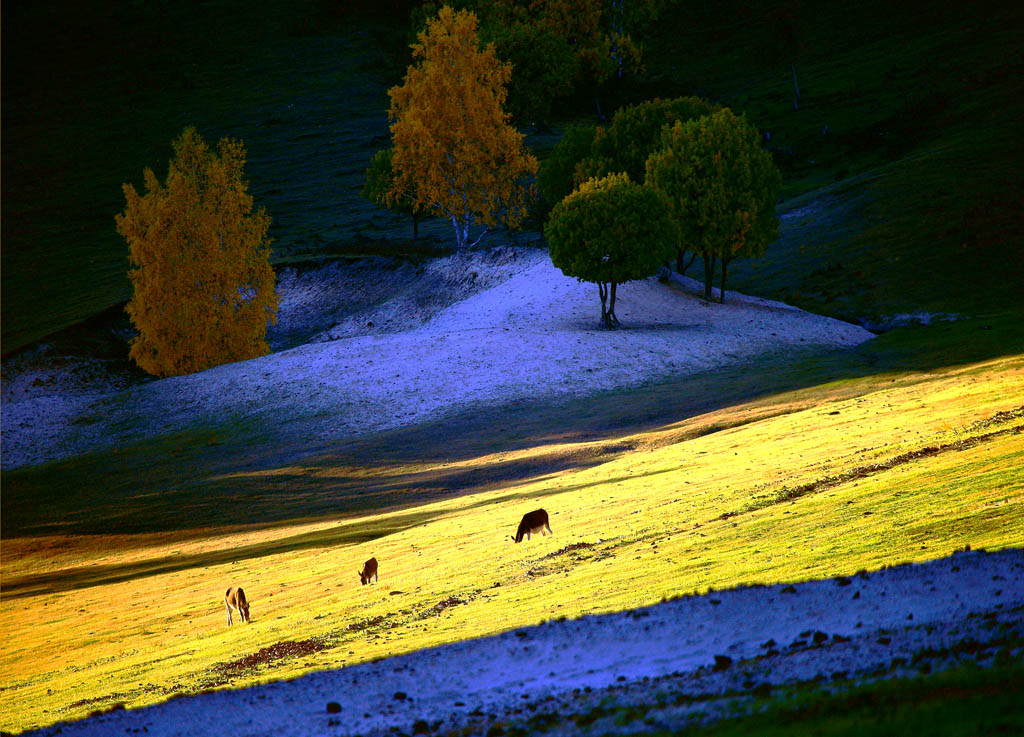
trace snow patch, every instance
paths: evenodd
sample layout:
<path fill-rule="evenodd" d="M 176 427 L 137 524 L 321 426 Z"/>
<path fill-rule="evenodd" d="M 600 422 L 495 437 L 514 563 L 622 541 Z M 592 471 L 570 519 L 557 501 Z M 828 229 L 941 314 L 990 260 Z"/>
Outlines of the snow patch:
<path fill-rule="evenodd" d="M 3 468 L 45 462 L 201 425 L 232 421 L 255 423 L 313 444 L 419 423 L 480 405 L 496 405 L 519 400 L 560 400 L 687 375 L 770 352 L 799 347 L 832 348 L 855 345 L 873 336 L 863 328 L 771 301 L 728 291 L 725 304 L 704 303 L 693 280 L 675 279 L 667 285 L 654 278 L 628 283 L 619 288 L 616 308 L 623 330 L 601 330 L 597 286 L 562 275 L 543 250 L 505 248 L 440 258 L 424 265 L 400 264 L 390 273 L 334 264 L 312 275 L 285 272 L 279 285 L 283 316 L 270 339 L 284 345 L 308 335 L 309 342 L 253 360 L 220 366 L 199 373 L 97 392 L 17 392 L 16 381 L 4 376 Z"/>

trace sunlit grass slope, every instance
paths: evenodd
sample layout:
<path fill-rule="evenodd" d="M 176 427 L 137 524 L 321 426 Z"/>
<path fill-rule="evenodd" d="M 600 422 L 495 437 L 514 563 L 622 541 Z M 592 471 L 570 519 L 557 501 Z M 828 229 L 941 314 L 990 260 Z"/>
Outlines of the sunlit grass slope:
<path fill-rule="evenodd" d="M 1024 356 L 936 371 L 848 380 L 741 404 L 609 443 L 537 446 L 457 462 L 481 472 L 538 455 L 607 452 L 607 463 L 544 473 L 524 481 L 481 485 L 475 493 L 379 515 L 229 531 L 190 530 L 179 543 L 169 534 L 5 539 L 0 627 L 6 643 L 0 656 L 0 727 L 13 731 L 74 718 L 120 703 L 133 708 L 182 693 L 275 680 L 540 622 L 646 605 L 669 597 L 741 585 L 812 579 L 945 556 L 963 546 L 994 548 L 1024 545 Z M 515 545 L 508 538 L 522 514 L 539 506 L 549 510 L 554 535 Z M 252 601 L 253 624 L 227 628 L 221 596 L 229 584 L 243 584 Z M 356 570 L 371 554 L 380 561 L 380 584 L 360 587 Z M 325 488 L 358 469 L 319 466 L 315 470 Z M 403 468 L 402 473 L 438 471 L 441 462 Z M 291 469 L 265 471 L 266 481 Z M 365 469 L 368 476 L 389 470 Z"/>

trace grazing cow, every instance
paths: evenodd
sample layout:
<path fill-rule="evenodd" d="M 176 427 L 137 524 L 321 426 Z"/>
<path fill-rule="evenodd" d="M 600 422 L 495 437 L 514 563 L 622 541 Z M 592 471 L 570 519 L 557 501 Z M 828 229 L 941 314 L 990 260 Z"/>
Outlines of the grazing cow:
<path fill-rule="evenodd" d="M 242 621 L 247 624 L 251 622 L 249 609 L 249 605 L 244 592 L 241 587 L 230 587 L 226 590 L 225 597 L 225 605 L 227 612 L 227 625 L 232 626 L 232 610 L 237 611 Z"/>
<path fill-rule="evenodd" d="M 376 582 L 378 578 L 378 564 L 375 557 L 372 557 L 365 562 L 363 568 L 359 573 L 361 584 L 365 585 L 369 583 L 371 578 Z"/>
<path fill-rule="evenodd" d="M 516 535 L 512 539 L 517 543 L 521 542 L 524 536 L 528 541 L 533 533 L 545 534 L 545 528 L 548 533 L 553 534 L 550 526 L 547 512 L 543 509 L 538 509 L 524 515 L 518 527 Z"/>

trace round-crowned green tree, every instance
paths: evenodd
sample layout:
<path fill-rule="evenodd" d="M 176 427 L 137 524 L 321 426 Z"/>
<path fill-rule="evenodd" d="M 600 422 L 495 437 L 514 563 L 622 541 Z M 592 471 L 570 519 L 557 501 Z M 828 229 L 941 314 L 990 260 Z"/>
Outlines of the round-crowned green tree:
<path fill-rule="evenodd" d="M 662 148 L 651 154 L 646 163 L 646 182 L 669 197 L 679 229 L 681 244 L 703 256 L 705 270 L 705 299 L 710 300 L 716 260 L 722 263 L 720 301 L 724 302 L 727 265 L 735 257 L 760 257 L 779 234 L 775 206 L 781 187 L 781 177 L 770 156 L 761 146 L 759 133 L 746 119 L 725 108 L 708 116 L 675 125 L 665 133 Z"/>
<path fill-rule="evenodd" d="M 604 327 L 614 328 L 620 325 L 615 313 L 616 288 L 618 284 L 651 276 L 675 250 L 678 236 L 669 201 L 665 195 L 649 187 L 632 182 L 625 174 L 615 174 L 599 179 L 588 180 L 554 207 L 545 229 L 552 263 L 568 276 L 598 284 L 601 303 L 601 322 Z"/>

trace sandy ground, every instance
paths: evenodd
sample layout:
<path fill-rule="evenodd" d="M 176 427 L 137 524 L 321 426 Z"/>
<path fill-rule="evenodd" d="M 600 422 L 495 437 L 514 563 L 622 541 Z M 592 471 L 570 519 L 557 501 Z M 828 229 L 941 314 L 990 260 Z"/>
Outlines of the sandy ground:
<path fill-rule="evenodd" d="M 518 400 L 564 399 L 681 376 L 795 346 L 830 348 L 855 345 L 873 336 L 861 327 L 730 291 L 725 305 L 704 303 L 698 283 L 677 276 L 669 285 L 653 279 L 622 285 L 615 310 L 625 329 L 610 331 L 600 329 L 597 286 L 564 276 L 541 249 L 503 248 L 454 255 L 422 265 L 369 263 L 327 266 L 311 272 L 285 272 L 278 281 L 282 313 L 270 339 L 274 347 L 295 346 L 248 361 L 225 365 L 188 376 L 141 382 L 114 376 L 104 380 L 102 366 L 65 356 L 57 368 L 43 347 L 5 363 L 2 391 L 2 466 L 6 469 L 49 461 L 198 426 L 214 428 L 223 423 L 273 428 L 277 437 L 293 437 L 312 447 L 338 439 L 421 422 L 477 405 L 495 405 Z"/>
<path fill-rule="evenodd" d="M 939 561 L 796 585 L 745 588 L 680 599 L 638 610 L 560 621 L 277 683 L 176 699 L 147 709 L 115 712 L 39 731 L 43 734 L 82 735 L 145 734 L 152 736 L 193 735 L 376 735 L 469 729 L 484 735 L 496 724 L 533 731 L 543 724 L 546 734 L 609 734 L 678 729 L 733 713 L 753 698 L 792 684 L 814 682 L 820 687 L 846 688 L 849 683 L 935 671 L 966 659 L 988 664 L 996 654 L 1020 662 L 1024 629 L 1024 550 L 960 553 Z M 625 721 L 620 717 L 634 707 L 644 707 L 644 721 Z"/>

